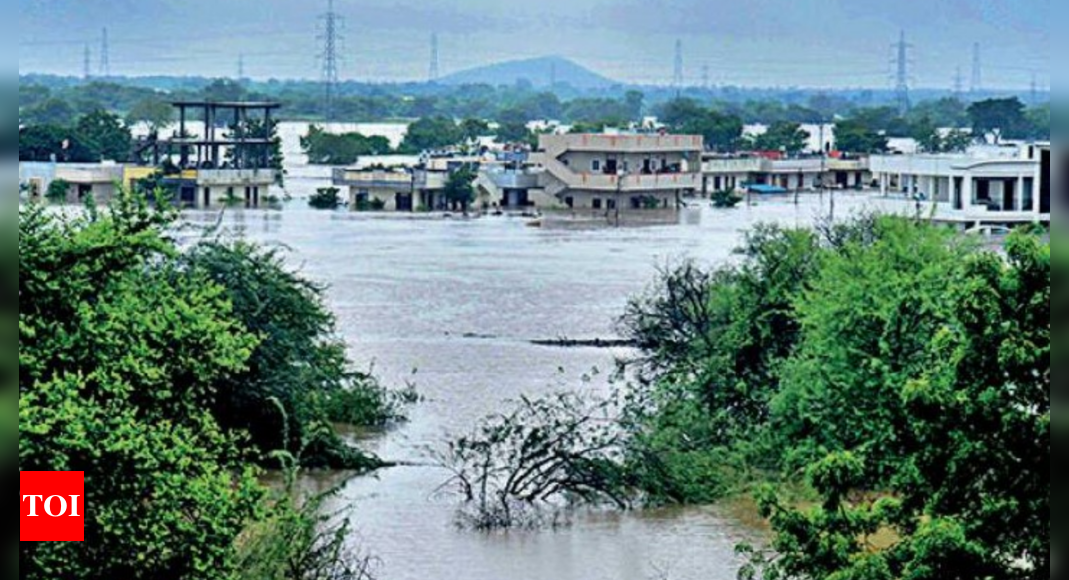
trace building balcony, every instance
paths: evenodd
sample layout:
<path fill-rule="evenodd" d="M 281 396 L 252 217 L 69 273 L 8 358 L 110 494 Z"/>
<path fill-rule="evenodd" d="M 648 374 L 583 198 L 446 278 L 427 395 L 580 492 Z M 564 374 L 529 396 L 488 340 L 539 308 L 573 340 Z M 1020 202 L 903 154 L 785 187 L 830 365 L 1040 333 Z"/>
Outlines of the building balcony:
<path fill-rule="evenodd" d="M 670 135 L 666 136 L 654 135 L 608 135 L 579 134 L 575 135 L 549 135 L 540 137 L 540 149 L 558 155 L 565 151 L 584 152 L 599 152 L 620 154 L 624 153 L 645 154 L 688 153 L 700 154 L 704 148 L 703 138 L 699 136 Z"/>
<path fill-rule="evenodd" d="M 279 171 L 272 169 L 216 169 L 214 170 L 198 170 L 195 175 L 198 186 L 210 187 L 215 186 L 269 185 L 275 183 Z"/>
<path fill-rule="evenodd" d="M 385 171 L 362 171 L 338 168 L 333 171 L 333 182 L 334 186 L 365 188 L 370 189 L 395 189 L 399 191 L 406 191 L 411 189 L 413 185 L 413 177 L 409 173 Z"/>
<path fill-rule="evenodd" d="M 527 172 L 505 171 L 488 171 L 483 173 L 493 182 L 495 186 L 501 189 L 531 189 L 538 188 L 540 182 L 538 174 Z"/>
<path fill-rule="evenodd" d="M 563 180 L 570 189 L 594 191 L 631 193 L 652 192 L 661 192 L 690 189 L 697 189 L 701 187 L 702 176 L 698 173 L 672 173 L 645 175 L 628 175 L 621 177 L 613 175 L 582 173 L 572 173 Z M 562 178 L 557 174 L 556 179 Z"/>

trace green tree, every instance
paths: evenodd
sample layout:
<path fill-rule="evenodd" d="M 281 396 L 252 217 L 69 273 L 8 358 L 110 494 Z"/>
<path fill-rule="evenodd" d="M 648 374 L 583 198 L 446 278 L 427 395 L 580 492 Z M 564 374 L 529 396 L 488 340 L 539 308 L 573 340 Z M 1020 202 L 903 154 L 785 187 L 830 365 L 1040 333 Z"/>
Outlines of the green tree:
<path fill-rule="evenodd" d="M 743 134 L 743 121 L 738 117 L 724 114 L 704 108 L 692 99 L 678 99 L 665 104 L 660 110 L 660 120 L 676 132 L 703 136 L 707 148 L 714 151 L 731 152 L 736 150 Z"/>
<path fill-rule="evenodd" d="M 201 93 L 204 99 L 211 102 L 237 102 L 245 100 L 249 93 L 242 84 L 236 81 L 228 79 L 216 79 L 202 89 Z"/>
<path fill-rule="evenodd" d="M 229 431 L 248 433 L 253 446 L 260 452 L 259 459 L 265 462 L 273 451 L 286 451 L 305 467 L 365 470 L 377 466 L 377 462 L 342 442 L 331 422 L 353 423 L 334 415 L 338 405 L 357 400 L 363 402 L 360 426 L 379 426 L 394 418 L 386 391 L 367 375 L 351 371 L 344 344 L 336 338 L 334 317 L 323 305 L 322 289 L 286 268 L 278 251 L 263 250 L 245 243 L 212 242 L 200 244 L 185 258 L 190 267 L 223 289 L 237 320 L 260 339 L 249 355 L 247 368 L 218 382 L 218 395 L 211 407 L 218 422 Z M 359 414 L 350 408 L 350 418 Z"/>
<path fill-rule="evenodd" d="M 624 99 L 624 103 L 631 120 L 638 121 L 642 118 L 644 110 L 645 96 L 641 91 L 632 90 L 625 93 Z"/>
<path fill-rule="evenodd" d="M 331 165 L 350 165 L 356 163 L 360 157 L 389 154 L 392 150 L 388 139 L 380 136 L 367 137 L 359 133 L 332 134 L 315 125 L 310 125 L 306 135 L 300 138 L 300 145 L 312 164 Z"/>
<path fill-rule="evenodd" d="M 497 141 L 500 143 L 524 143 L 530 141 L 530 132 L 527 126 L 529 119 L 521 109 L 506 109 L 500 113 L 498 119 Z"/>
<path fill-rule="evenodd" d="M 754 139 L 754 149 L 766 151 L 782 151 L 792 155 L 797 154 L 804 150 L 810 137 L 809 133 L 801 128 L 800 124 L 789 122 L 778 122 L 771 125 L 766 132 Z"/>
<path fill-rule="evenodd" d="M 913 122 L 911 132 L 911 136 L 918 144 L 920 150 L 929 153 L 939 153 L 943 152 L 943 138 L 939 129 L 935 124 L 930 117 L 923 117 Z"/>
<path fill-rule="evenodd" d="M 924 101 L 916 104 L 907 115 L 911 125 L 921 119 L 928 118 L 939 128 L 963 129 L 969 127 L 969 119 L 966 105 L 958 99 L 954 98 L 942 98 L 944 99 Z"/>
<path fill-rule="evenodd" d="M 145 123 L 149 128 L 150 132 L 156 132 L 168 127 L 174 120 L 174 108 L 166 101 L 157 97 L 148 97 L 137 102 L 129 111 L 126 117 L 127 125 L 133 125 L 139 123 Z"/>
<path fill-rule="evenodd" d="M 19 129 L 19 160 L 26 162 L 50 162 L 54 156 L 57 161 L 67 161 L 71 153 L 70 149 L 73 139 L 73 132 L 63 127 L 52 125 L 36 125 Z"/>
<path fill-rule="evenodd" d="M 1050 577 L 1050 247 L 1034 234 L 1017 231 L 1007 242 L 1007 258 L 991 253 L 974 253 L 964 261 L 959 280 L 946 291 L 951 308 L 947 322 L 921 346 L 917 356 L 927 362 L 914 379 L 885 386 L 898 392 L 894 403 L 906 412 L 894 426 L 896 440 L 906 442 L 883 499 L 857 492 L 867 487 L 872 449 L 834 452 L 811 464 L 808 478 L 823 500 L 819 508 L 805 513 L 783 504 L 772 492 L 763 492 L 762 507 L 777 533 L 772 547 L 776 555 L 768 559 L 758 555 L 744 573 L 752 576 L 762 566 L 767 576 L 818 580 L 828 578 L 913 578 L 927 580 L 989 578 L 1020 579 Z M 893 542 L 874 542 L 878 534 L 895 538 Z"/>
<path fill-rule="evenodd" d="M 174 248 L 162 234 L 170 219 L 125 196 L 109 214 L 66 219 L 33 206 L 19 211 L 19 470 L 24 471 L 85 471 L 86 543 L 22 543 L 19 547 L 19 575 L 30 580 L 58 578 L 227 579 L 236 571 L 234 543 L 250 519 L 257 517 L 263 492 L 241 458 L 236 438 L 221 431 L 210 411 L 216 381 L 241 371 L 258 340 L 231 317 L 231 309 L 220 288 L 199 275 L 186 275 L 174 260 Z"/>
<path fill-rule="evenodd" d="M 476 194 L 473 184 L 476 178 L 476 174 L 469 167 L 464 166 L 450 174 L 446 182 L 443 192 L 445 198 L 454 210 L 460 209 L 466 214 L 471 203 L 475 202 Z"/>
<path fill-rule="evenodd" d="M 56 98 L 50 98 L 30 106 L 20 113 L 20 120 L 30 125 L 43 125 L 70 126 L 74 121 L 77 113 L 67 100 Z"/>
<path fill-rule="evenodd" d="M 954 314 L 949 293 L 959 279 L 970 248 L 951 239 L 946 231 L 897 219 L 878 220 L 875 241 L 852 242 L 824 259 L 808 293 L 797 302 L 798 315 L 805 332 L 792 358 L 782 370 L 783 386 L 774 403 L 774 422 L 777 433 L 794 449 L 793 464 L 804 465 L 830 452 L 851 451 L 867 457 L 869 482 L 875 487 L 889 483 L 907 442 L 898 428 L 906 418 L 899 400 L 901 386 L 919 377 L 929 363 L 923 351 Z"/>
<path fill-rule="evenodd" d="M 1051 126 L 1050 103 L 1029 109 L 1027 112 L 1027 119 L 1030 126 L 1031 133 L 1030 137 L 1035 139 L 1044 140 L 1049 140 L 1051 135 Z"/>
<path fill-rule="evenodd" d="M 972 124 L 973 134 L 979 136 L 993 135 L 997 142 L 1004 138 L 1011 139 L 1024 139 L 1030 136 L 1029 126 L 1023 103 L 1017 98 L 991 99 L 974 103 L 968 107 L 968 113 Z"/>
<path fill-rule="evenodd" d="M 68 196 L 72 186 L 69 182 L 61 179 L 56 179 L 50 183 L 45 196 L 50 202 L 57 203 L 64 203 Z"/>
<path fill-rule="evenodd" d="M 402 146 L 403 150 L 410 153 L 418 153 L 455 146 L 462 141 L 463 137 L 460 129 L 453 120 L 444 117 L 422 118 L 410 125 Z"/>
<path fill-rule="evenodd" d="M 74 129 L 79 139 L 87 149 L 93 161 L 108 160 L 122 162 L 127 161 L 131 154 L 133 141 L 132 133 L 117 116 L 102 110 L 98 110 L 80 118 Z"/>
<path fill-rule="evenodd" d="M 490 134 L 490 128 L 488 123 L 480 119 L 472 118 L 462 120 L 460 127 L 462 136 L 465 141 L 472 141 Z"/>
<path fill-rule="evenodd" d="M 879 133 L 863 123 L 852 119 L 836 121 L 835 126 L 835 132 L 836 148 L 842 152 L 854 154 L 875 154 L 887 152 L 889 140 L 886 135 Z"/>
<path fill-rule="evenodd" d="M 335 187 L 326 187 L 317 189 L 315 194 L 309 197 L 309 206 L 314 209 L 323 210 L 335 210 L 343 204 L 340 195 L 340 189 Z"/>

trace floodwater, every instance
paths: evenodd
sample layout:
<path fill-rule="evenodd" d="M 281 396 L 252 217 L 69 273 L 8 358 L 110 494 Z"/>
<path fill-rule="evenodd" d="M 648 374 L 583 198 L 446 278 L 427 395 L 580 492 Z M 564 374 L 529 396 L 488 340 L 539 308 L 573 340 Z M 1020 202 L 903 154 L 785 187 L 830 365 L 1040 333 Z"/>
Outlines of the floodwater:
<path fill-rule="evenodd" d="M 511 399 L 569 389 L 603 390 L 617 350 L 543 348 L 529 343 L 534 339 L 612 337 L 614 324 L 629 298 L 651 284 L 658 266 L 689 257 L 711 265 L 729 259 L 743 232 L 762 220 L 801 226 L 828 212 L 827 203 L 810 194 L 797 207 L 791 199 L 762 200 L 758 206 L 714 211 L 705 202 L 680 214 L 676 224 L 636 228 L 531 228 L 520 218 L 492 217 L 470 220 L 310 211 L 294 200 L 284 211 L 227 212 L 223 221 L 253 240 L 287 245 L 289 261 L 311 279 L 330 286 L 327 295 L 353 360 L 395 386 L 412 379 L 426 401 L 411 408 L 409 422 L 364 444 L 387 461 L 424 462 L 422 449 L 467 429 Z M 733 580 L 741 563 L 734 553 L 738 542 L 760 540 L 760 534 L 717 508 L 658 511 L 583 518 L 563 530 L 485 535 L 459 530 L 454 525 L 455 499 L 435 493 L 445 475 L 433 467 L 400 467 L 346 482 L 331 508 L 351 510 L 355 528 L 354 545 L 379 560 L 378 577 L 388 580 Z M 293 166 L 286 185 L 296 201 L 323 185 L 329 169 Z M 866 195 L 837 195 L 839 216 L 879 204 Z M 323 490 L 339 482 L 339 476 L 326 474 L 307 479 L 308 485 Z M 190 214 L 190 221 L 215 221 L 215 214 Z M 580 380 L 596 368 L 601 372 L 590 383 Z"/>

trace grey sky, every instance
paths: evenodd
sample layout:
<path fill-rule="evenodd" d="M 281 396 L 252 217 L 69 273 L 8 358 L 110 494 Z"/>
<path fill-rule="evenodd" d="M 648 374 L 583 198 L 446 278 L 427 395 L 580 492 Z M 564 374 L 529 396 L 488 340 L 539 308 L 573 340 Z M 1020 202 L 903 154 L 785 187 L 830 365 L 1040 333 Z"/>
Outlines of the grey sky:
<path fill-rule="evenodd" d="M 378 81 L 423 80 L 428 73 L 430 33 L 439 33 L 443 73 L 514 58 L 561 55 L 619 81 L 666 85 L 671 79 L 675 39 L 684 41 L 686 77 L 696 84 L 705 65 L 713 83 L 750 86 L 885 87 L 889 84 L 891 44 L 904 28 L 913 47 L 913 85 L 923 87 L 950 88 L 957 67 L 961 67 L 968 85 L 973 42 L 982 43 L 986 88 L 1026 88 L 1034 72 L 1043 88 L 1050 86 L 1050 0 L 620 0 L 336 0 L 336 10 L 346 18 L 342 78 Z M 318 78 L 316 16 L 326 9 L 327 0 L 20 0 L 19 72 L 82 73 L 84 45 L 90 45 L 94 72 L 98 65 L 102 27 L 109 27 L 111 69 L 114 74 L 135 75 L 162 74 L 235 75 L 239 54 L 245 53 L 246 73 L 254 78 Z"/>

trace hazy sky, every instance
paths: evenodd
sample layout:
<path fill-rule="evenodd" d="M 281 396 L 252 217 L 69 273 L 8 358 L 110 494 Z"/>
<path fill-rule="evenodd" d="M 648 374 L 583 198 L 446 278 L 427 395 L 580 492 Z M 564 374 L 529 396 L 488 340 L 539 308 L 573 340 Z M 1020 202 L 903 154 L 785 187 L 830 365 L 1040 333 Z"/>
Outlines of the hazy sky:
<path fill-rule="evenodd" d="M 564 56 L 618 81 L 664 85 L 671 82 L 675 39 L 683 40 L 687 82 L 699 84 L 703 66 L 708 66 L 712 83 L 749 86 L 888 87 L 893 43 L 904 28 L 913 47 L 911 73 L 914 87 L 951 88 L 958 66 L 969 88 L 973 43 L 981 42 L 985 88 L 1028 88 L 1034 71 L 1042 88 L 1050 85 L 1050 0 L 407 0 L 336 0 L 336 11 L 345 18 L 341 74 L 344 79 L 382 81 L 424 80 L 428 74 L 431 33 L 440 34 L 442 74 L 503 60 L 550 55 Z M 109 28 L 111 73 L 124 75 L 181 74 L 220 76 L 237 73 L 239 54 L 244 54 L 246 75 L 255 78 L 319 78 L 318 15 L 326 10 L 327 0 L 20 0 L 19 72 L 82 74 L 84 46 L 89 45 L 93 71 L 98 70 L 102 29 Z"/>

